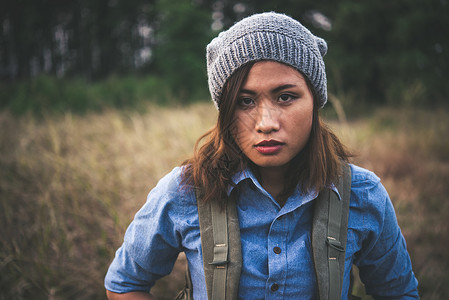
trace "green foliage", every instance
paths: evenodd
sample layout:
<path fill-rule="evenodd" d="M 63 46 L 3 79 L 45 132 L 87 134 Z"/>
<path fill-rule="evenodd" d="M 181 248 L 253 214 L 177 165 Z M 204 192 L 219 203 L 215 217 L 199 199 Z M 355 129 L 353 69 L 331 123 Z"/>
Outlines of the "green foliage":
<path fill-rule="evenodd" d="M 19 0 L 2 4 L 0 8 L 0 78 L 5 80 L 0 86 L 1 108 L 7 107 L 16 112 L 49 110 L 60 111 L 68 108 L 78 111 L 112 106 L 121 107 L 135 104 L 146 98 L 162 102 L 172 99 L 181 102 L 207 97 L 205 47 L 216 33 L 211 30 L 211 23 L 218 18 L 226 29 L 239 19 L 256 12 L 273 10 L 290 15 L 299 20 L 315 34 L 328 40 L 329 50 L 325 58 L 330 92 L 340 98 L 346 106 L 378 104 L 436 106 L 447 103 L 449 68 L 449 6 L 448 0 L 399 0 L 395 1 L 313 0 L 296 1 L 290 0 L 267 1 L 249 0 L 151 0 L 45 1 Z M 313 17 L 313 13 L 320 13 L 328 18 L 332 27 L 326 29 L 319 25 Z M 150 82 L 129 74 L 142 74 L 151 78 Z M 146 85 L 146 96 L 137 85 Z M 12 89 L 6 86 L 6 81 L 14 83 Z M 102 79 L 92 88 L 92 81 Z"/>
<path fill-rule="evenodd" d="M 80 80 L 70 82 L 47 76 L 42 75 L 25 82 L 21 82 L 14 85 L 9 89 L 9 94 L 5 106 L 9 108 L 13 113 L 20 114 L 29 111 L 41 113 L 43 110 L 56 111 L 60 111 L 70 107 L 75 111 L 79 111 L 86 107 L 97 108 L 95 103 L 88 103 L 89 100 L 86 93 L 84 82 Z"/>
<path fill-rule="evenodd" d="M 433 105 L 446 104 L 449 93 L 447 82 L 449 75 L 449 28 L 449 3 L 444 0 L 432 0 L 364 1 L 342 0 L 337 1 L 317 0 L 294 1 L 290 0 L 264 1 L 249 0 L 240 2 L 246 3 L 247 10 L 245 14 L 273 10 L 287 14 L 299 20 L 315 34 L 327 40 L 329 48 L 325 61 L 327 67 L 329 90 L 348 104 Z M 328 31 L 316 25 L 310 16 L 310 12 L 321 12 L 331 21 L 332 29 Z M 231 7 L 239 1 L 226 1 L 226 5 Z"/>
<path fill-rule="evenodd" d="M 211 24 L 211 16 L 209 11 L 194 4 L 190 1 L 182 0 L 159 0 L 156 7 L 160 14 L 160 23 L 157 28 L 156 41 L 153 60 L 156 70 L 172 89 L 173 93 L 183 101 L 187 98 L 199 94 L 205 95 L 207 91 L 206 77 L 205 50 L 207 43 L 212 39 Z"/>
<path fill-rule="evenodd" d="M 49 76 L 41 75 L 28 80 L 10 85 L 4 84 L 0 85 L 0 95 L 2 99 L 0 108 L 7 109 L 17 115 L 29 112 L 41 115 L 49 112 L 58 113 L 70 111 L 77 113 L 85 113 L 89 111 L 99 111 L 108 108 L 117 108 L 140 109 L 148 102 L 165 105 L 179 102 L 171 89 L 170 83 L 166 82 L 163 78 L 152 76 L 139 77 L 135 76 L 119 77 L 113 76 L 99 82 L 89 82 L 83 79 L 59 79 Z M 184 102 L 190 102 L 205 99 L 204 95 L 198 93 L 194 96 L 184 97 Z"/>
<path fill-rule="evenodd" d="M 0 6 L 0 23 L 2 27 L 2 35 L 0 35 L 0 77 L 5 78 L 23 80 L 40 73 L 45 73 L 53 75 L 66 75 L 85 76 L 90 79 L 98 79 L 107 77 L 114 73 L 126 73 L 135 69 L 135 51 L 142 46 L 151 46 L 149 41 L 145 42 L 139 34 L 139 28 L 143 25 L 149 25 L 154 17 L 155 10 L 150 9 L 154 1 L 144 0 L 119 0 L 115 1 L 103 0 L 89 1 L 85 0 L 73 1 L 18 0 L 3 2 Z M 141 16 L 146 11 L 147 20 Z"/>
<path fill-rule="evenodd" d="M 354 92 L 357 101 L 366 102 L 388 103 L 396 105 L 409 104 L 415 105 L 420 104 L 433 105 L 445 103 L 449 91 L 444 74 L 449 74 L 449 43 L 447 37 L 449 33 L 449 22 L 447 16 L 449 12 L 449 4 L 443 1 L 402 0 L 404 1 L 341 1 L 333 17 L 333 29 L 328 35 L 330 47 L 327 59 L 331 68 L 330 74 L 337 74 L 337 78 L 330 76 L 330 84 L 332 89 L 338 89 L 334 84 L 339 83 L 342 90 Z"/>

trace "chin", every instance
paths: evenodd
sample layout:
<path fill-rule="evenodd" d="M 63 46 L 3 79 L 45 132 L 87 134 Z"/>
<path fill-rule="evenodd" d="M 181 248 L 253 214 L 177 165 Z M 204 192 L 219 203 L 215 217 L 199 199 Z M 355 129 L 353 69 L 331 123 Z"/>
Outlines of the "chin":
<path fill-rule="evenodd" d="M 275 168 L 287 166 L 288 162 L 280 161 L 276 159 L 277 160 L 271 160 L 267 159 L 269 160 L 252 160 L 253 163 L 257 166 L 261 168 Z"/>

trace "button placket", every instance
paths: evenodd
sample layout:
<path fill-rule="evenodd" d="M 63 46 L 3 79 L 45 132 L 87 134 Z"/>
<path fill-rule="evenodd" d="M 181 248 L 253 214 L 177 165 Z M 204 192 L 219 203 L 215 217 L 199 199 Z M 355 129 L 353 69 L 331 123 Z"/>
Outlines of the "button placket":
<path fill-rule="evenodd" d="M 286 273 L 287 263 L 287 259 L 286 254 L 284 250 L 285 246 L 288 228 L 286 225 L 286 218 L 276 218 L 273 222 L 270 228 L 268 236 L 268 249 L 270 249 L 268 255 L 269 275 L 267 289 L 272 293 L 279 292 L 285 284 L 287 272 Z"/>

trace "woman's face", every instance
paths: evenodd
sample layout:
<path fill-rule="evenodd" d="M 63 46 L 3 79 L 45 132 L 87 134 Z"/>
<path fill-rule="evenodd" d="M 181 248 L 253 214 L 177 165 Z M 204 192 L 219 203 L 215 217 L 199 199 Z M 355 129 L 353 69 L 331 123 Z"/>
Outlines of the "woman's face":
<path fill-rule="evenodd" d="M 277 62 L 269 61 L 262 61 L 254 64 L 242 86 L 238 94 L 233 133 L 234 138 L 241 151 L 255 164 L 261 169 L 278 169 L 284 171 L 290 161 L 303 149 L 307 142 L 312 128 L 313 112 L 313 96 L 302 74 L 293 68 Z"/>

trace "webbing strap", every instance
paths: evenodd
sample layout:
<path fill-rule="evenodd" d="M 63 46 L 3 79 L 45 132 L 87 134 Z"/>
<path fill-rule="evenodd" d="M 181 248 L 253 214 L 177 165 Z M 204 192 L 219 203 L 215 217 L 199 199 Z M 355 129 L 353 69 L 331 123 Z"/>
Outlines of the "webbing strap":
<path fill-rule="evenodd" d="M 321 300 L 327 299 L 336 300 L 341 298 L 345 259 L 345 249 L 346 245 L 350 195 L 351 187 L 351 176 L 349 164 L 344 163 L 342 166 L 344 175 L 340 177 L 336 187 L 340 194 L 341 200 L 335 192 L 330 189 L 322 190 L 315 202 L 314 215 L 312 229 L 312 251 L 318 287 L 318 298 Z"/>
<path fill-rule="evenodd" d="M 340 267 L 338 259 L 340 253 L 346 251 L 342 246 L 340 239 L 341 216 L 342 206 L 343 201 L 334 196 L 329 196 L 329 215 L 328 222 L 327 237 L 326 241 L 328 245 L 328 253 L 329 275 L 329 298 L 330 300 L 334 299 L 337 300 L 341 298 L 341 290 Z"/>
<path fill-rule="evenodd" d="M 201 200 L 201 193 L 197 189 L 196 191 L 201 238 L 203 262 L 208 299 L 232 300 L 238 298 L 238 290 L 242 265 L 242 259 L 240 235 L 239 223 L 237 209 L 233 195 L 226 201 L 210 201 L 206 203 Z M 220 203 L 227 206 L 223 208 Z M 225 246 L 220 245 L 225 243 Z"/>
<path fill-rule="evenodd" d="M 317 297 L 321 300 L 328 299 L 340 299 L 345 259 L 345 248 L 347 236 L 347 231 L 351 185 L 351 176 L 349 164 L 343 163 L 343 177 L 337 183 L 337 188 L 343 200 L 338 199 L 337 194 L 327 188 L 321 192 L 315 202 L 312 233 L 312 251 L 319 292 Z M 198 200 L 198 211 L 200 224 L 202 251 L 208 299 L 237 299 L 239 281 L 242 263 L 239 223 L 236 205 L 231 201 L 224 212 L 220 208 L 217 200 L 201 204 Z M 202 198 L 197 193 L 197 199 Z M 216 246 L 224 243 L 226 246 Z"/>
<path fill-rule="evenodd" d="M 345 261 L 345 251 L 347 238 L 349 207 L 351 188 L 351 171 L 348 164 L 342 164 L 343 173 L 337 185 L 337 188 L 340 193 L 341 201 L 337 196 L 330 197 L 329 206 L 328 235 L 327 241 L 328 247 L 329 269 L 329 299 L 334 299 L 336 300 L 341 298 Z"/>
<path fill-rule="evenodd" d="M 216 200 L 211 205 L 212 221 L 214 241 L 214 254 L 213 261 L 209 264 L 215 266 L 213 278 L 212 295 L 212 299 L 226 299 L 226 281 L 228 258 L 228 233 L 226 205 L 221 209 Z"/>

